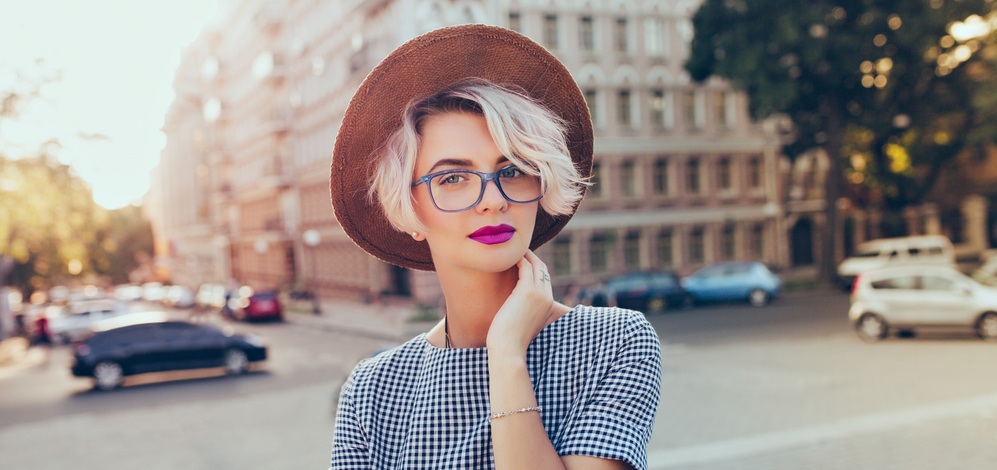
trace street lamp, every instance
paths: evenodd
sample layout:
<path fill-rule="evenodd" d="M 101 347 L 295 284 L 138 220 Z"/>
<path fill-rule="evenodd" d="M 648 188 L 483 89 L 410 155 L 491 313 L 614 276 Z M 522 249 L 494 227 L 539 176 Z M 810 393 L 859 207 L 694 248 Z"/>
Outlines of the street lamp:
<path fill-rule="evenodd" d="M 317 279 L 316 272 L 317 260 L 314 255 L 314 248 L 320 243 L 321 239 L 320 233 L 316 230 L 310 229 L 303 233 L 303 240 L 308 249 L 308 257 L 310 258 L 311 272 L 309 290 L 313 305 L 313 315 L 321 315 L 320 303 L 315 285 Z"/>

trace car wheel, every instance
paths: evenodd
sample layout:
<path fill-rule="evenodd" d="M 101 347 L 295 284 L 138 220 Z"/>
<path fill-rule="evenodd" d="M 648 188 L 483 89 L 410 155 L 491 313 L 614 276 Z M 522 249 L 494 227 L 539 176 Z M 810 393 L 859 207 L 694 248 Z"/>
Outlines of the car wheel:
<path fill-rule="evenodd" d="M 109 361 L 102 361 L 95 366 L 93 373 L 95 387 L 101 390 L 111 390 L 119 387 L 123 384 L 124 374 L 122 367 L 117 363 Z"/>
<path fill-rule="evenodd" d="M 648 299 L 647 306 L 647 312 L 664 312 L 667 308 L 667 302 L 663 297 L 655 296 Z"/>
<path fill-rule="evenodd" d="M 248 366 L 248 360 L 246 354 L 242 351 L 238 349 L 230 349 L 225 352 L 225 369 L 227 374 L 234 375 L 239 375 L 245 372 Z"/>
<path fill-rule="evenodd" d="M 870 342 L 874 342 L 886 337 L 888 329 L 886 322 L 880 316 L 873 314 L 866 314 L 861 317 L 856 326 L 856 331 L 859 337 L 865 341 Z"/>
<path fill-rule="evenodd" d="M 749 297 L 748 299 L 751 306 L 758 307 L 766 306 L 769 300 L 769 295 L 765 290 L 761 289 L 754 289 L 749 293 Z"/>
<path fill-rule="evenodd" d="M 976 328 L 977 335 L 981 338 L 988 341 L 997 341 L 997 313 L 991 312 L 982 315 L 977 323 Z"/>

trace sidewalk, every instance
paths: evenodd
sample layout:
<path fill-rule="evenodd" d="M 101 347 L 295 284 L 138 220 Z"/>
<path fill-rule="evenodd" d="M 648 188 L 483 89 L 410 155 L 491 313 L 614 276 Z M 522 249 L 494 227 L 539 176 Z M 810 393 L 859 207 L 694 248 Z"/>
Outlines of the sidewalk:
<path fill-rule="evenodd" d="M 3 367 L 12 364 L 25 356 L 30 342 L 25 338 L 16 336 L 0 340 L 0 367 Z"/>
<path fill-rule="evenodd" d="M 401 342 L 429 329 L 434 322 L 411 322 L 414 312 L 411 303 L 404 301 L 391 301 L 367 303 L 342 299 L 323 299 L 320 307 L 321 313 L 317 315 L 312 313 L 313 305 L 310 301 L 288 301 L 285 305 L 285 317 L 288 322 L 319 329 L 380 339 Z"/>

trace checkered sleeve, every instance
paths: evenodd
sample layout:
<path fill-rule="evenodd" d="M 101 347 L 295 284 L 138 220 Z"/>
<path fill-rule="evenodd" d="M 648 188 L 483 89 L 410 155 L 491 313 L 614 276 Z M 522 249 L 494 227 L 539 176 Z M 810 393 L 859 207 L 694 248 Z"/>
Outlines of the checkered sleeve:
<path fill-rule="evenodd" d="M 356 409 L 353 395 L 357 375 L 362 364 L 357 367 L 343 386 L 340 395 L 337 408 L 330 470 L 343 469 L 368 469 L 372 468 L 368 446 L 367 434 L 361 422 Z"/>
<path fill-rule="evenodd" d="M 589 399 L 568 426 L 565 440 L 559 450 L 560 455 L 584 455 L 624 461 L 635 469 L 647 469 L 647 449 L 660 396 L 661 378 L 661 356 L 660 343 L 652 326 L 638 313 L 634 312 L 637 318 L 627 322 L 618 348 L 606 373 L 599 381 Z"/>

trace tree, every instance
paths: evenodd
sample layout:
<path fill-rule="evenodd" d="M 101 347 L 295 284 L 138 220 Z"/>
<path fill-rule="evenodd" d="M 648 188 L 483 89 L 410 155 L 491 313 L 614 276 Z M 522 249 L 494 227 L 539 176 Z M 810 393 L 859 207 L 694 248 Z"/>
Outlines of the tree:
<path fill-rule="evenodd" d="M 10 160 L 0 157 L 0 173 L 3 186 L 0 190 L 0 253 L 15 260 L 8 282 L 28 294 L 34 290 L 89 276 L 109 276 L 111 282 L 126 282 L 128 272 L 137 266 L 136 253 L 152 253 L 152 237 L 149 222 L 143 219 L 139 207 L 128 207 L 115 211 L 108 211 L 95 204 L 89 186 L 66 166 L 41 153 L 38 157 Z"/>
<path fill-rule="evenodd" d="M 878 187 L 882 194 L 892 195 L 888 187 L 902 188 L 912 177 L 921 177 L 927 188 L 931 183 L 931 171 L 950 159 L 968 143 L 967 137 L 979 120 L 970 101 L 980 86 L 960 63 L 941 62 L 941 55 L 958 46 L 944 42 L 950 25 L 976 14 L 985 16 L 993 10 L 994 0 L 853 0 L 794 2 L 775 0 L 706 0 L 692 18 L 695 34 L 686 68 L 697 82 L 712 75 L 721 76 L 748 95 L 751 115 L 758 120 L 781 114 L 791 118 L 794 128 L 782 151 L 791 157 L 819 147 L 829 156 L 830 166 L 825 188 L 826 206 L 821 248 L 821 275 L 826 281 L 834 278 L 837 201 L 842 193 L 844 172 L 857 181 L 850 157 L 864 153 L 868 158 L 860 163 L 864 183 Z M 925 190 L 902 192 L 906 196 L 923 197 Z"/>

